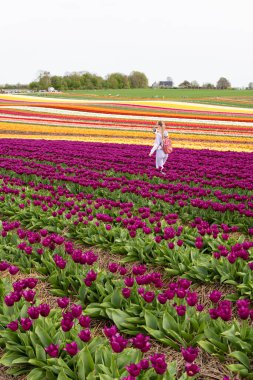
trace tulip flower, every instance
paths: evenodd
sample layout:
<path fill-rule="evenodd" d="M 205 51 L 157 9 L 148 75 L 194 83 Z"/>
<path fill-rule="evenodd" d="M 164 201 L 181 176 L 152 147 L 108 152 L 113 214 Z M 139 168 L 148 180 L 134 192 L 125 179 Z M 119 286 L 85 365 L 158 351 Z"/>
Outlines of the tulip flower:
<path fill-rule="evenodd" d="M 79 350 L 76 342 L 70 342 L 72 343 L 67 343 L 65 349 L 64 347 L 64 351 L 66 351 L 69 355 L 74 356 L 76 355 Z"/>
<path fill-rule="evenodd" d="M 49 346 L 45 348 L 46 353 L 51 357 L 53 358 L 57 358 L 59 355 L 59 345 L 51 344 Z"/>

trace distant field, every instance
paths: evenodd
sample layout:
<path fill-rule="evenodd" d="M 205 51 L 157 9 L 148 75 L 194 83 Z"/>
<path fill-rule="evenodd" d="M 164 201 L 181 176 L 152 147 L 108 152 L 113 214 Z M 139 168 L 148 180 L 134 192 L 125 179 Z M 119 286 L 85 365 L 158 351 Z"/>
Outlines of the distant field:
<path fill-rule="evenodd" d="M 161 99 L 209 104 L 213 104 L 253 108 L 253 90 L 216 90 L 172 89 L 149 89 L 138 89 L 104 90 L 86 90 L 70 91 L 59 94 L 38 94 L 39 96 L 56 97 L 63 98 L 80 99 Z"/>

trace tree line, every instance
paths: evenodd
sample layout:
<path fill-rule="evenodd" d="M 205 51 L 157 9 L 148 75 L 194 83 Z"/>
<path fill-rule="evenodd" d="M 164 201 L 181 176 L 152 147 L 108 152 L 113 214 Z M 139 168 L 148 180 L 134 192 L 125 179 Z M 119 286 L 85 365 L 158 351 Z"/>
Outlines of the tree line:
<path fill-rule="evenodd" d="M 58 75 L 51 76 L 49 72 L 44 72 L 40 74 L 37 80 L 30 83 L 28 87 L 32 90 L 47 90 L 50 86 L 59 91 L 76 90 L 83 90 L 87 89 L 91 90 L 96 89 L 119 89 L 142 88 L 148 88 L 148 80 L 145 74 L 138 71 L 134 71 L 129 74 L 131 75 L 126 75 L 119 73 L 113 73 L 109 74 L 106 78 L 88 72 L 67 74 L 63 76 L 56 76 Z"/>
<path fill-rule="evenodd" d="M 87 72 L 67 73 L 62 76 L 56 75 L 52 75 L 47 71 L 41 71 L 36 80 L 28 84 L 18 84 L 14 85 L 10 84 L 5 84 L 4 86 L 0 86 L 0 89 L 10 89 L 15 88 L 20 90 L 29 88 L 34 91 L 47 90 L 51 87 L 58 91 L 79 90 L 113 89 L 121 89 L 144 88 L 149 87 L 147 76 L 142 72 L 134 71 L 127 75 L 118 72 L 109 74 L 104 78 L 101 76 Z M 217 81 L 216 85 L 208 82 L 201 85 L 195 80 L 191 81 L 185 80 L 177 86 L 174 86 L 172 81 L 172 88 L 195 89 L 227 89 L 232 88 L 229 79 L 222 77 Z M 250 82 L 247 89 L 253 89 L 253 82 Z"/>

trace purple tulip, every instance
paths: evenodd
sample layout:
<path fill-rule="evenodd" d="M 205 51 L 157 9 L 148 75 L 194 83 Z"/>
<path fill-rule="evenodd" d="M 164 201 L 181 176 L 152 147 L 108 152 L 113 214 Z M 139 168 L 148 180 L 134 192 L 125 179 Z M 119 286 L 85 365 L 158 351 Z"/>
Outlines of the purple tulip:
<path fill-rule="evenodd" d="M 82 313 L 82 307 L 81 305 L 73 304 L 71 307 L 71 311 L 72 315 L 76 318 L 80 317 Z"/>
<path fill-rule="evenodd" d="M 91 337 L 91 332 L 88 328 L 84 330 L 83 331 L 82 329 L 78 335 L 80 339 L 84 342 L 86 342 L 90 341 Z"/>
<path fill-rule="evenodd" d="M 117 333 L 111 337 L 110 342 L 112 349 L 114 352 L 119 353 L 123 351 L 126 347 L 128 342 L 128 340 L 122 337 L 120 334 Z"/>
<path fill-rule="evenodd" d="M 133 346 L 136 348 L 140 349 L 143 353 L 148 351 L 151 347 L 151 344 L 149 343 L 150 337 L 139 333 L 132 339 Z"/>
<path fill-rule="evenodd" d="M 4 300 L 6 305 L 9 307 L 12 307 L 14 305 L 15 301 L 15 299 L 13 295 L 11 294 L 6 296 L 5 296 Z"/>
<path fill-rule="evenodd" d="M 220 291 L 215 290 L 213 291 L 209 294 L 209 299 L 214 303 L 218 303 L 220 301 L 222 294 Z"/>
<path fill-rule="evenodd" d="M 20 322 L 21 326 L 23 329 L 24 330 L 26 331 L 30 329 L 32 325 L 32 320 L 28 318 L 21 318 Z"/>
<path fill-rule="evenodd" d="M 90 326 L 91 318 L 88 316 L 81 315 L 78 319 L 79 320 L 79 324 L 84 328 L 89 328 Z"/>
<path fill-rule="evenodd" d="M 157 374 L 161 375 L 165 373 L 167 369 L 167 365 L 165 359 L 165 355 L 163 354 L 155 354 L 150 357 L 151 364 L 152 362 L 152 367 L 153 367 Z"/>
<path fill-rule="evenodd" d="M 132 287 L 134 284 L 134 278 L 132 277 L 129 277 L 125 278 L 124 282 L 127 287 Z"/>
<path fill-rule="evenodd" d="M 11 265 L 9 268 L 9 273 L 12 275 L 14 275 L 18 273 L 19 272 L 19 268 L 17 266 Z"/>
<path fill-rule="evenodd" d="M 13 331 L 17 331 L 18 329 L 18 320 L 16 320 L 11 322 L 7 325 L 7 329 L 8 328 Z"/>
<path fill-rule="evenodd" d="M 71 330 L 74 325 L 74 322 L 70 319 L 63 318 L 61 321 L 61 327 L 64 332 L 67 332 Z"/>
<path fill-rule="evenodd" d="M 123 287 L 122 292 L 123 297 L 127 299 L 128 298 L 131 296 L 131 290 L 128 288 L 124 288 Z"/>
<path fill-rule="evenodd" d="M 69 355 L 74 356 L 76 355 L 79 350 L 78 349 L 77 343 L 75 342 L 70 342 L 72 343 L 67 343 L 65 348 L 64 349 Z"/>
<path fill-rule="evenodd" d="M 34 278 L 30 278 L 26 279 L 27 283 L 26 281 L 26 286 L 30 289 L 34 289 L 32 288 L 36 287 L 37 283 L 38 283 L 38 279 Z"/>
<path fill-rule="evenodd" d="M 32 290 L 26 290 L 24 291 L 23 292 L 23 296 L 27 302 L 33 302 L 34 298 L 36 294 L 36 292 Z"/>
<path fill-rule="evenodd" d="M 104 334 L 107 336 L 105 337 L 112 338 L 115 334 L 116 336 L 116 334 L 118 331 L 117 327 L 114 325 L 110 327 L 105 326 L 103 330 Z"/>
<path fill-rule="evenodd" d="M 184 316 L 186 312 L 186 306 L 182 305 L 177 306 L 175 307 L 176 309 L 177 314 L 180 316 Z"/>
<path fill-rule="evenodd" d="M 40 311 L 40 315 L 44 317 L 47 317 L 49 315 L 50 311 L 50 306 L 47 304 L 41 304 L 39 307 Z"/>
<path fill-rule="evenodd" d="M 193 363 L 196 358 L 197 358 L 199 351 L 197 348 L 189 347 L 187 349 L 183 348 L 181 350 L 184 360 L 188 363 Z"/>
<path fill-rule="evenodd" d="M 185 367 L 187 375 L 187 376 L 191 377 L 196 375 L 196 374 L 200 372 L 200 369 L 196 364 L 192 363 L 187 363 Z"/>
<path fill-rule="evenodd" d="M 158 294 L 157 299 L 159 303 L 164 304 L 166 303 L 168 298 L 167 298 L 166 294 L 162 293 L 160 294 Z"/>
<path fill-rule="evenodd" d="M 29 307 L 27 311 L 28 314 L 31 319 L 38 319 L 38 318 L 40 314 L 40 309 L 39 307 L 35 307 L 31 306 L 33 307 Z"/>
<path fill-rule="evenodd" d="M 4 271 L 10 267 L 10 264 L 9 263 L 5 261 L 1 261 L 0 264 L 0 271 Z"/>
<path fill-rule="evenodd" d="M 154 300 L 155 296 L 155 293 L 150 291 L 147 291 L 147 292 L 143 294 L 143 296 L 144 300 L 148 303 L 150 303 Z"/>
<path fill-rule="evenodd" d="M 149 360 L 145 359 L 143 359 L 139 362 L 139 366 L 140 365 L 142 370 L 147 370 L 149 367 Z"/>
<path fill-rule="evenodd" d="M 58 298 L 57 301 L 58 306 L 63 309 L 67 307 L 68 306 L 70 301 L 69 298 L 65 297 L 61 298 Z"/>
<path fill-rule="evenodd" d="M 197 304 L 198 300 L 198 294 L 195 292 L 190 293 L 190 291 L 187 296 L 186 301 L 189 306 L 195 306 Z"/>
<path fill-rule="evenodd" d="M 57 358 L 59 355 L 59 345 L 50 344 L 49 346 L 45 348 L 46 353 L 51 357 L 53 358 Z"/>
<path fill-rule="evenodd" d="M 116 263 L 109 263 L 108 266 L 109 271 L 112 273 L 116 273 L 119 268 L 119 265 Z"/>
<path fill-rule="evenodd" d="M 141 370 L 141 366 L 138 364 L 131 363 L 130 365 L 126 366 L 126 368 L 129 374 L 132 376 L 136 377 L 140 375 Z"/>

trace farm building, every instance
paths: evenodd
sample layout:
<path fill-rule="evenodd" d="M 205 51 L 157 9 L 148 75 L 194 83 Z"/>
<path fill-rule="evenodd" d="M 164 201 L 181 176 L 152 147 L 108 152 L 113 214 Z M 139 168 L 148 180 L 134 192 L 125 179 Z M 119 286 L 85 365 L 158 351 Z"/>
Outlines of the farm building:
<path fill-rule="evenodd" d="M 153 88 L 172 88 L 173 86 L 173 82 L 172 78 L 168 77 L 167 80 L 164 81 L 154 82 L 152 85 Z"/>

